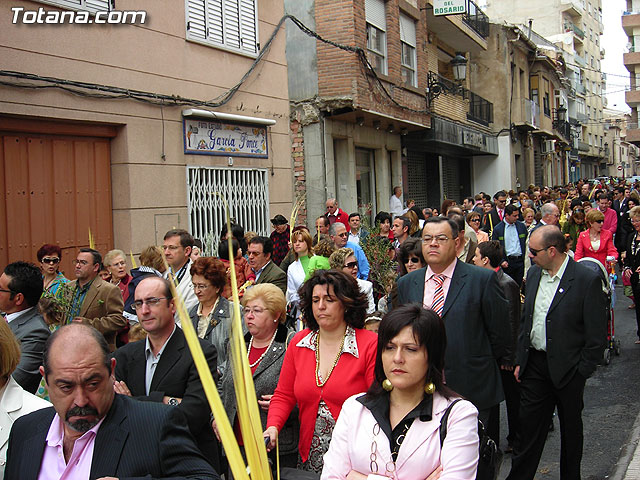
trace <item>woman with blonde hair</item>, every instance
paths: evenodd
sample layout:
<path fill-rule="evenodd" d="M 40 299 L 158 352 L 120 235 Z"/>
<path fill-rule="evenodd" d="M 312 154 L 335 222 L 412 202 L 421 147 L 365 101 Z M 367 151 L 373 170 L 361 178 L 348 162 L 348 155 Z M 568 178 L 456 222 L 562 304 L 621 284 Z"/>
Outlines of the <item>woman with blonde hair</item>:
<path fill-rule="evenodd" d="M 24 415 L 40 409 L 50 407 L 50 403 L 24 390 L 11 375 L 19 363 L 21 353 L 19 344 L 6 321 L 0 321 L 0 479 L 4 478 L 4 469 L 6 462 L 9 433 L 15 420 Z"/>
<path fill-rule="evenodd" d="M 290 310 L 297 321 L 301 321 L 301 312 L 298 308 L 299 299 L 298 290 L 303 284 L 308 273 L 310 260 L 313 256 L 313 240 L 310 234 L 306 228 L 300 228 L 293 231 L 291 238 L 292 247 L 295 257 L 295 261 L 288 266 L 287 273 L 287 283 L 286 300 Z"/>
<path fill-rule="evenodd" d="M 489 241 L 489 235 L 484 231 L 480 229 L 481 223 L 481 217 L 479 213 L 474 211 L 472 211 L 467 214 L 466 218 L 466 222 L 473 230 L 477 237 L 478 244 L 485 241 Z"/>
<path fill-rule="evenodd" d="M 609 230 L 603 229 L 604 215 L 600 210 L 592 209 L 586 215 L 586 221 L 589 228 L 579 234 L 576 247 L 575 256 L 576 261 L 584 257 L 591 257 L 597 259 L 602 265 L 606 267 L 608 258 L 613 258 L 615 261 L 618 257 L 618 253 L 613 242 L 613 235 Z"/>
<path fill-rule="evenodd" d="M 332 253 L 332 254 L 329 258 L 329 262 L 332 269 L 342 271 L 355 279 L 358 284 L 360 291 L 367 296 L 368 305 L 366 313 L 369 314 L 375 311 L 375 303 L 373 297 L 373 284 L 369 281 L 360 279 L 357 277 L 358 271 L 358 266 L 354 251 L 350 248 L 341 248 Z"/>
<path fill-rule="evenodd" d="M 108 252 L 103 259 L 103 264 L 111 274 L 111 282 L 119 288 L 123 297 L 123 301 L 126 302 L 129 295 L 128 285 L 132 278 L 127 271 L 127 268 L 124 251 L 117 249 L 115 249 Z"/>

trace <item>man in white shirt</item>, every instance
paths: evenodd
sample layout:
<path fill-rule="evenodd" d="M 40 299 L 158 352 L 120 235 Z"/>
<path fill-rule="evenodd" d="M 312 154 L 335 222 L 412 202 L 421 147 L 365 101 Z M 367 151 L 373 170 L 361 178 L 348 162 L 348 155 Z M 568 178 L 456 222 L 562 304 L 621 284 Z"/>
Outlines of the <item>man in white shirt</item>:
<path fill-rule="evenodd" d="M 184 303 L 187 311 L 197 304 L 198 300 L 192 286 L 190 269 L 192 264 L 190 257 L 194 241 L 193 237 L 185 230 L 181 229 L 175 229 L 167 232 L 164 237 L 163 250 L 170 268 L 164 273 L 164 277 L 171 281 L 173 281 L 180 297 Z"/>
<path fill-rule="evenodd" d="M 348 241 L 360 245 L 360 239 L 366 237 L 367 232 L 361 228 L 361 215 L 356 212 L 349 215 L 349 223 L 350 227 Z"/>
<path fill-rule="evenodd" d="M 403 208 L 403 203 L 401 199 L 402 195 L 402 188 L 397 185 L 394 189 L 394 194 L 390 198 L 389 205 L 389 211 L 393 218 L 403 215 L 408 209 Z"/>

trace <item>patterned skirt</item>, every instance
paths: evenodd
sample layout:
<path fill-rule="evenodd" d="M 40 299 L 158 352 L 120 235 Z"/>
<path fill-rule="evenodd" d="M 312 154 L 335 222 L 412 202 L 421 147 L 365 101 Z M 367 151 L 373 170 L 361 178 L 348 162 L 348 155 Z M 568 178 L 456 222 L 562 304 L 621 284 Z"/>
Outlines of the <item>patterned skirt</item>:
<path fill-rule="evenodd" d="M 299 468 L 303 470 L 321 473 L 323 466 L 323 456 L 328 450 L 333 430 L 335 426 L 335 421 L 329 409 L 324 400 L 321 400 L 318 407 L 318 411 L 308 458 L 306 462 L 302 462 L 299 457 Z"/>

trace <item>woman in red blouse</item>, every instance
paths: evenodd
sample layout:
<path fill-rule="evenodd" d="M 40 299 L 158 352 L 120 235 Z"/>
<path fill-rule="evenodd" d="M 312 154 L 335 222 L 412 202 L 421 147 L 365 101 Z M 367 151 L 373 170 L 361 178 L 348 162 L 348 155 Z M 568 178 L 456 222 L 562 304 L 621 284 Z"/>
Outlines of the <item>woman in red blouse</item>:
<path fill-rule="evenodd" d="M 587 230 L 580 233 L 577 240 L 576 249 L 574 258 L 576 261 L 584 257 L 591 257 L 597 259 L 603 266 L 607 267 L 607 256 L 611 257 L 618 258 L 618 253 L 613 242 L 613 236 L 611 232 L 603 228 L 604 214 L 598 210 L 592 209 L 586 215 L 586 220 L 589 227 Z"/>
<path fill-rule="evenodd" d="M 277 387 L 270 404 L 265 435 L 270 437 L 269 449 L 274 448 L 278 434 L 295 406 L 299 407 L 300 436 L 299 445 L 300 463 L 299 468 L 310 471 L 321 472 L 323 463 L 323 455 L 327 451 L 335 423 L 345 400 L 356 393 L 365 392 L 373 381 L 377 339 L 377 334 L 363 329 L 367 303 L 366 297 L 361 293 L 355 280 L 341 271 L 317 271 L 300 289 L 300 306 L 308 327 L 297 334 L 292 340 L 286 353 Z"/>

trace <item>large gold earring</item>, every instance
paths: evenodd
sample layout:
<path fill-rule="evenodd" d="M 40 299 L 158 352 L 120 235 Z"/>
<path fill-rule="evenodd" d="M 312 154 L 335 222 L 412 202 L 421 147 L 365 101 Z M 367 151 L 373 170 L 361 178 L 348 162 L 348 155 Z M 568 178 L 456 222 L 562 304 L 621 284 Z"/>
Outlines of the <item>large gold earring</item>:
<path fill-rule="evenodd" d="M 387 379 L 385 379 L 384 381 L 383 379 L 382 385 L 383 389 L 388 392 L 392 391 L 394 387 L 392 383 Z"/>
<path fill-rule="evenodd" d="M 435 391 L 435 386 L 433 382 L 429 382 L 429 383 L 425 385 L 424 390 L 426 394 L 432 395 Z"/>

